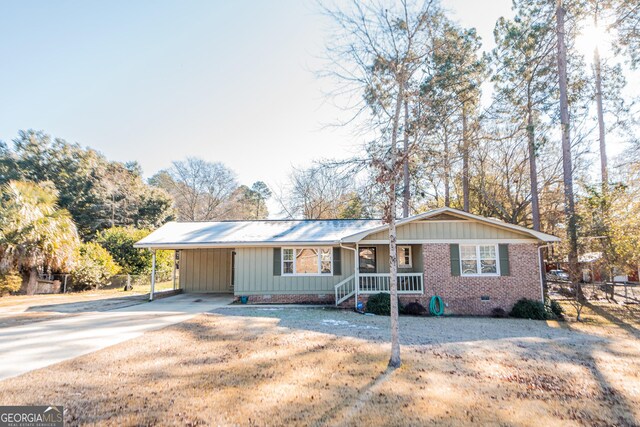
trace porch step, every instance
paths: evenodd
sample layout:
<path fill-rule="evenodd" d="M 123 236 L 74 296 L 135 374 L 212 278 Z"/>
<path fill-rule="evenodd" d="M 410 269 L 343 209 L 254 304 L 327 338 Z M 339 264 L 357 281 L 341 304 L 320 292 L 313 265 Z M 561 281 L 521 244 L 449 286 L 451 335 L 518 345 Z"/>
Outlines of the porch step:
<path fill-rule="evenodd" d="M 336 285 L 334 289 L 335 293 L 335 302 L 336 306 L 347 300 L 355 294 L 355 275 L 352 275 Z"/>

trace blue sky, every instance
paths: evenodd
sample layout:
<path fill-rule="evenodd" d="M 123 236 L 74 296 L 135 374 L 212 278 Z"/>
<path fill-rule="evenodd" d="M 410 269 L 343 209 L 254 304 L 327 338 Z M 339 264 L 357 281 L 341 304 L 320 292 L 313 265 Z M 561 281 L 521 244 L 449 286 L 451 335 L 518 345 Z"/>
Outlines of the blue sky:
<path fill-rule="evenodd" d="M 309 0 L 237 1 L 120 1 L 0 1 L 0 131 L 0 139 L 9 142 L 20 129 L 34 128 L 103 152 L 108 158 L 123 161 L 138 160 L 147 176 L 189 155 L 224 163 L 237 172 L 240 182 L 249 184 L 261 178 L 273 187 L 285 180 L 292 165 L 305 166 L 315 158 L 346 156 L 363 142 L 348 129 L 324 127 L 345 114 L 322 97 L 330 82 L 315 78 L 327 28 L 326 19 L 319 14 L 315 2 Z M 442 3 L 463 26 L 475 26 L 490 48 L 494 20 L 510 13 L 510 0 L 455 0 Z"/>

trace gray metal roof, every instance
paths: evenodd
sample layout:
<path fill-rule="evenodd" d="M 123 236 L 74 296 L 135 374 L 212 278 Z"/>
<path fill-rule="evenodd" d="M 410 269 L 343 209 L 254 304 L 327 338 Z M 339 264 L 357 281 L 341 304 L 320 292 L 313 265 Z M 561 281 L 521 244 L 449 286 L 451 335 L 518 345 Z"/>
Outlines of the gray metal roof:
<path fill-rule="evenodd" d="M 355 243 L 371 233 L 388 229 L 388 225 L 384 224 L 382 220 L 348 219 L 342 220 L 332 219 L 330 220 L 278 220 L 199 222 L 169 222 L 138 242 L 134 246 L 140 248 L 169 249 L 215 247 L 266 246 L 274 246 Z M 436 209 L 407 218 L 398 220 L 398 226 L 432 217 L 442 213 L 449 213 L 456 216 L 481 222 L 496 227 L 504 228 L 520 232 L 536 240 L 550 243 L 560 241 L 557 237 L 523 227 L 445 207 Z"/>
<path fill-rule="evenodd" d="M 359 233 L 382 225 L 382 220 L 359 220 L 280 220 L 246 221 L 194 222 L 169 222 L 135 244 L 139 248 L 173 248 L 231 246 L 241 246 L 296 243 L 301 244 L 309 243 L 338 244 L 343 237 Z"/>

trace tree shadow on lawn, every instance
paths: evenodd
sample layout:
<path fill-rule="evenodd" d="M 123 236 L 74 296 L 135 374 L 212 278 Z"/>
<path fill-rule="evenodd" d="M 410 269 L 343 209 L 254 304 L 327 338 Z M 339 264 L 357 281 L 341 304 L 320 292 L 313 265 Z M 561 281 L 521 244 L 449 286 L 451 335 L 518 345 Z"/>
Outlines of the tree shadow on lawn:
<path fill-rule="evenodd" d="M 38 305 L 29 307 L 25 312 L 45 312 L 68 313 L 95 312 L 102 312 L 116 310 L 123 312 L 130 306 L 132 312 L 164 312 L 191 313 L 204 312 L 213 307 L 232 303 L 232 297 L 226 294 L 186 294 L 170 289 L 156 292 L 153 301 L 149 303 L 149 294 L 139 294 L 124 296 L 117 296 L 92 300 L 54 304 Z"/>
<path fill-rule="evenodd" d="M 473 334 L 468 323 L 457 329 L 462 337 L 403 348 L 404 366 L 394 371 L 386 370 L 389 348 L 373 339 L 344 340 L 354 335 L 349 326 L 339 321 L 356 322 L 364 317 L 351 313 L 342 317 L 331 311 L 304 309 L 304 315 L 288 310 L 233 310 L 225 309 L 156 331 L 130 341 L 4 382 L 0 388 L 0 401 L 18 404 L 40 404 L 44 401 L 64 404 L 68 424 L 96 423 L 113 425 L 192 424 L 420 425 L 428 423 L 457 423 L 490 422 L 502 424 L 519 424 L 511 412 L 526 412 L 529 405 L 543 411 L 547 421 L 560 418 L 584 424 L 636 425 L 630 403 L 608 381 L 590 354 L 608 340 L 586 340 L 576 346 L 564 341 L 562 333 L 545 340 L 543 333 L 533 334 L 524 326 L 521 332 L 499 340 L 496 333 L 475 341 L 466 340 Z M 507 379 L 485 368 L 504 346 L 509 346 Z M 434 320 L 426 334 L 449 321 L 472 320 L 479 330 L 486 329 L 487 324 L 466 318 L 430 319 L 414 318 L 419 326 L 426 320 Z M 581 374 L 591 375 L 598 387 L 586 393 L 566 378 L 580 378 Z M 388 327 L 388 318 L 379 318 L 376 323 L 369 326 Z M 534 329 L 550 329 L 542 322 L 530 321 Z M 540 389 L 535 387 L 540 375 L 549 382 Z M 526 345 L 546 343 L 531 354 Z M 522 368 L 541 366 L 542 375 Z M 491 399 L 503 395 L 508 387 L 507 402 Z M 316 328 L 315 324 L 324 318 L 334 321 Z M 596 405 L 595 414 L 586 412 L 585 405 Z M 577 366 L 564 367 L 572 360 Z M 499 324 L 504 320 L 486 319 Z"/>
<path fill-rule="evenodd" d="M 638 360 L 640 354 L 634 351 L 626 352 L 620 350 L 615 340 L 565 328 L 550 328 L 546 322 L 517 319 L 497 319 L 477 317 L 452 317 L 436 318 L 400 317 L 400 342 L 409 348 L 409 361 L 412 354 L 425 354 L 424 358 L 439 357 L 451 358 L 453 365 L 465 365 L 465 361 L 476 352 L 507 354 L 515 366 L 522 361 L 540 361 L 540 370 L 537 374 L 517 373 L 515 377 L 507 380 L 523 383 L 527 388 L 521 397 L 541 400 L 556 399 L 567 402 L 581 400 L 598 406 L 597 410 L 567 407 L 561 418 L 587 424 L 610 423 L 618 425 L 639 425 L 633 410 L 639 403 L 628 401 L 629 389 L 636 385 L 619 380 L 615 385 L 608 377 L 612 374 L 602 371 L 603 359 L 593 355 L 606 353 L 608 358 L 619 359 L 622 366 L 627 366 L 629 361 Z M 389 343 L 389 317 L 363 316 L 353 312 L 328 309 L 234 309 L 225 307 L 214 312 L 227 316 L 242 316 L 248 318 L 274 318 L 279 326 L 293 330 L 306 330 L 338 337 L 350 337 L 372 342 Z M 586 393 L 566 378 L 579 382 L 581 376 L 573 374 L 571 369 L 581 370 L 581 375 L 592 380 L 592 393 Z M 520 372 L 520 368 L 514 368 L 514 372 Z M 500 389 L 500 380 L 495 387 Z M 571 368 L 565 372 L 567 366 Z"/>
<path fill-rule="evenodd" d="M 149 334 L 145 340 L 121 344 L 99 352 L 24 375 L 4 383 L 0 395 L 2 401 L 20 404 L 34 404 L 45 400 L 61 402 L 65 406 L 66 418 L 70 424 L 91 423 L 121 425 L 144 424 L 245 424 L 257 421 L 261 424 L 321 423 L 327 412 L 331 413 L 356 398 L 360 389 L 379 374 L 385 361 L 383 352 L 364 355 L 340 343 L 337 337 L 324 336 L 290 345 L 290 334 L 280 333 L 273 335 L 274 321 L 260 323 L 253 320 L 237 318 L 223 327 L 215 327 L 216 319 L 202 323 L 191 321 L 170 327 L 172 339 L 166 343 L 160 331 Z M 331 365 L 319 370 L 323 357 L 331 358 Z M 34 393 L 33 384 L 41 384 L 43 378 L 46 384 Z M 327 375 L 326 368 L 335 368 L 334 375 Z"/>
<path fill-rule="evenodd" d="M 68 302 L 40 305 L 34 305 L 25 310 L 25 312 L 45 312 L 68 313 L 74 313 L 100 311 L 107 311 L 115 309 L 139 304 L 148 300 L 149 294 L 136 294 L 138 295 L 120 296 L 116 296 L 108 298 L 103 298 L 86 301 Z"/>
<path fill-rule="evenodd" d="M 139 295 L 121 296 L 89 300 L 85 301 L 65 302 L 36 305 L 29 305 L 22 311 L 3 313 L 0 317 L 0 328 L 4 328 L 29 324 L 42 321 L 53 320 L 71 315 L 90 312 L 103 312 L 132 306 L 140 304 L 148 300 L 148 295 Z M 37 303 L 36 299 L 33 303 Z"/>
<path fill-rule="evenodd" d="M 400 340 L 402 345 L 423 345 L 519 339 L 530 341 L 541 341 L 548 340 L 563 341 L 594 342 L 607 343 L 606 338 L 575 331 L 565 328 L 556 328 L 549 326 L 547 322 L 522 319 L 499 319 L 484 317 L 426 317 L 400 316 Z M 253 318 L 276 318 L 279 326 L 294 329 L 302 329 L 344 337 L 350 337 L 376 342 L 390 342 L 390 318 L 386 316 L 374 316 L 362 315 L 349 310 L 340 310 L 329 308 L 240 308 L 228 306 L 212 310 L 215 314 Z"/>
<path fill-rule="evenodd" d="M 626 321 L 600 306 L 589 303 L 585 305 L 590 309 L 596 314 L 604 318 L 610 322 L 621 328 L 629 334 L 637 339 L 640 339 L 640 329 L 635 325 L 631 323 Z"/>

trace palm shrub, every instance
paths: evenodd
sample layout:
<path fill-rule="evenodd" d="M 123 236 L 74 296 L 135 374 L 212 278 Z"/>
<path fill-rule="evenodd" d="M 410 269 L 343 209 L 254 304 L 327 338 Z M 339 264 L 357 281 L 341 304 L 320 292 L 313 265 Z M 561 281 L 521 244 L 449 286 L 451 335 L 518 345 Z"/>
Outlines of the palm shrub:
<path fill-rule="evenodd" d="M 113 259 L 109 252 L 97 243 L 90 242 L 83 244 L 79 247 L 77 261 L 75 266 L 71 273 L 71 280 L 75 290 L 79 290 L 96 289 L 106 284 L 109 278 L 120 271 L 120 267 Z"/>
<path fill-rule="evenodd" d="M 2 188 L 2 198 L 0 202 L 0 271 L 18 271 L 28 278 L 26 285 L 26 294 L 32 294 L 36 292 L 38 273 L 38 268 L 57 270 L 67 269 L 72 266 L 79 241 L 76 227 L 68 211 L 58 208 L 57 201 L 58 192 L 50 182 L 37 183 L 22 181 L 11 181 Z"/>

